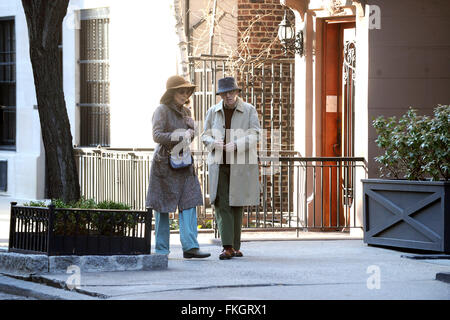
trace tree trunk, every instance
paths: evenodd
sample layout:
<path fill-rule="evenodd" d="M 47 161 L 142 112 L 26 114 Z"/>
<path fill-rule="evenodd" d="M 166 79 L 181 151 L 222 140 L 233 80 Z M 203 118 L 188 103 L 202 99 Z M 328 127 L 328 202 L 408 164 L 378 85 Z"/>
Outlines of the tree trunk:
<path fill-rule="evenodd" d="M 188 80 L 189 74 L 188 65 L 189 67 L 188 49 L 188 45 L 186 37 L 184 25 L 183 20 L 183 16 L 181 0 L 174 0 L 174 15 L 176 20 L 176 24 L 175 26 L 177 34 L 179 38 L 179 42 L 178 44 L 180 51 L 180 55 L 181 59 L 180 64 L 181 72 L 181 76 Z"/>
<path fill-rule="evenodd" d="M 48 187 L 48 197 L 54 199 L 61 199 L 66 202 L 79 200 L 80 196 L 80 189 L 77 170 L 74 155 L 69 121 L 66 108 L 59 64 L 59 59 L 58 45 L 62 22 L 67 12 L 69 0 L 48 1 L 44 0 L 22 0 L 28 26 L 30 49 L 30 54 L 33 70 L 41 129 L 47 163 Z"/>

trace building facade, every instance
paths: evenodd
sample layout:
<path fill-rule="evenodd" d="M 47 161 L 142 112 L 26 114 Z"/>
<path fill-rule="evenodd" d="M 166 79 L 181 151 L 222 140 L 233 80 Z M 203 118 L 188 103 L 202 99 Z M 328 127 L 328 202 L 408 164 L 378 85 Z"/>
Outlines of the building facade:
<path fill-rule="evenodd" d="M 293 10 L 296 16 L 296 30 L 304 33 L 305 56 L 296 56 L 295 149 L 305 156 L 342 156 L 363 157 L 367 162 L 367 174 L 369 178 L 378 176 L 377 166 L 373 158 L 381 153 L 375 143 L 376 133 L 371 122 L 378 116 L 401 116 L 411 107 L 419 110 L 419 114 L 431 114 L 437 104 L 450 104 L 450 37 L 447 31 L 450 27 L 450 2 L 443 0 L 432 1 L 420 0 L 353 0 L 281 0 L 282 4 Z M 354 198 L 357 212 L 356 218 L 362 223 L 362 185 L 359 181 L 365 174 L 358 174 L 356 178 Z"/>
<path fill-rule="evenodd" d="M 70 0 L 67 14 L 61 26 L 62 34 L 60 45 L 64 92 L 74 145 L 81 147 L 95 147 L 99 145 L 109 147 L 154 148 L 151 132 L 151 116 L 165 90 L 165 82 L 169 76 L 178 73 L 177 61 L 179 60 L 178 39 L 175 32 L 175 20 L 173 11 L 168 2 L 88 0 Z M 0 2 L 0 133 L 0 196 L 22 199 L 45 199 L 45 159 L 36 100 L 33 75 L 29 54 L 27 22 L 20 0 L 10 0 Z"/>
<path fill-rule="evenodd" d="M 379 152 L 374 141 L 376 137 L 371 121 L 379 115 L 390 116 L 403 114 L 410 106 L 430 115 L 437 104 L 450 104 L 450 18 L 450 3 L 446 0 L 223 0 L 179 0 L 182 19 L 176 22 L 169 2 L 72 0 L 62 27 L 61 49 L 64 89 L 74 145 L 81 147 L 108 146 L 114 148 L 152 148 L 151 115 L 158 104 L 168 76 L 179 72 L 179 64 L 189 56 L 190 80 L 198 85 L 193 99 L 194 117 L 201 122 L 206 110 L 219 100 L 214 93 L 217 79 L 225 75 L 235 75 L 242 86 L 242 96 L 258 109 L 262 128 L 267 129 L 269 148 L 277 131 L 281 150 L 303 157 L 360 157 L 366 160 L 365 170 L 351 172 L 351 188 L 347 187 L 337 170 L 329 175 L 305 170 L 302 177 L 303 189 L 291 181 L 272 175 L 266 185 L 267 203 L 272 203 L 272 207 L 304 208 L 303 212 L 312 212 L 308 219 L 322 220 L 321 209 L 329 207 L 329 221 L 339 220 L 340 201 L 354 210 L 354 214 L 340 218 L 352 225 L 362 225 L 362 178 L 378 176 L 374 158 Z M 39 123 L 28 44 L 27 27 L 20 0 L 0 3 L 0 110 L 2 123 L 0 139 L 0 195 L 28 199 L 45 198 L 45 161 Z M 302 54 L 289 52 L 286 56 L 277 37 L 278 27 L 285 15 L 295 23 L 295 34 L 302 35 Z M 181 29 L 185 33 L 187 49 L 182 57 L 179 47 Z M 315 208 L 316 199 L 330 200 Z M 319 187 L 315 182 L 330 180 Z"/>

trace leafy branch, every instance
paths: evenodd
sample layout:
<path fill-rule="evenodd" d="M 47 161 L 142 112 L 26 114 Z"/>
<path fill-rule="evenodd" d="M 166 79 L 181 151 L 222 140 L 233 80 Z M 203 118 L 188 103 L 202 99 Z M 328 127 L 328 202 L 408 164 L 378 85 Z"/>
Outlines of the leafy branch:
<path fill-rule="evenodd" d="M 397 121 L 396 117 L 392 117 L 385 119 L 382 115 L 373 121 L 373 125 L 379 137 L 374 142 L 385 152 L 374 159 L 380 164 L 380 171 L 381 177 L 400 179 L 404 178 L 410 180 L 423 180 L 427 179 L 438 180 L 443 179 L 447 181 L 450 179 L 450 150 L 449 146 L 450 138 L 450 106 L 446 105 L 439 105 L 434 111 L 434 117 L 424 116 L 417 115 L 417 111 L 411 108 Z"/>

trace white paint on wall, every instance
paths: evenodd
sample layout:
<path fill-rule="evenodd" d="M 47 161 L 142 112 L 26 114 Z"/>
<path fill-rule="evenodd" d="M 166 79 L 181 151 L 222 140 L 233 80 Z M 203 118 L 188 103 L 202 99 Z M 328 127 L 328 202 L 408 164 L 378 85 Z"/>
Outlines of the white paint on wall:
<path fill-rule="evenodd" d="M 159 104 L 159 100 L 165 91 L 167 78 L 177 73 L 178 40 L 175 31 L 175 19 L 168 1 L 150 1 L 131 0 L 115 2 L 111 9 L 110 38 L 110 59 L 111 67 L 110 71 L 111 87 L 111 147 L 154 147 L 151 131 L 151 119 L 153 112 Z"/>
<path fill-rule="evenodd" d="M 67 16 L 63 22 L 63 82 L 67 112 L 71 126 L 73 144 L 79 144 L 79 116 L 76 104 L 79 102 L 79 78 L 78 55 L 79 27 L 76 22 L 79 10 L 106 7 L 110 7 L 110 54 L 111 108 L 111 147 L 154 147 L 151 131 L 151 118 L 165 89 L 165 84 L 168 77 L 177 73 L 178 40 L 175 31 L 175 21 L 169 1 L 150 1 L 134 0 L 120 1 L 98 0 L 70 0 Z M 29 54 L 28 34 L 26 20 L 20 0 L 0 1 L 0 17 L 15 17 L 16 41 L 16 151 L 0 151 L 0 160 L 8 160 L 8 192 L 0 192 L 0 196 L 25 199 L 40 199 L 44 198 L 45 178 L 45 154 L 42 141 L 38 111 L 32 107 L 37 104 L 36 99 L 33 74 Z"/>

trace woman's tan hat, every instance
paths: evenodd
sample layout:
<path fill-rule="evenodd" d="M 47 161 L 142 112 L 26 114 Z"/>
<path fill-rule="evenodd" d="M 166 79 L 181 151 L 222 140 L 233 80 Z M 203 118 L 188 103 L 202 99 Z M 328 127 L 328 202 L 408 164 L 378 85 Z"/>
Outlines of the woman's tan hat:
<path fill-rule="evenodd" d="M 165 101 L 172 92 L 173 90 L 181 88 L 191 88 L 192 90 L 191 95 L 195 89 L 196 86 L 192 84 L 181 76 L 175 75 L 176 76 L 172 76 L 167 80 L 166 85 L 166 91 L 162 97 L 161 96 L 161 101 Z"/>

